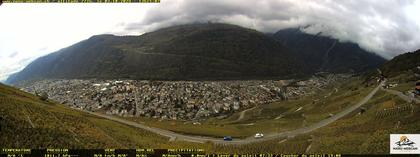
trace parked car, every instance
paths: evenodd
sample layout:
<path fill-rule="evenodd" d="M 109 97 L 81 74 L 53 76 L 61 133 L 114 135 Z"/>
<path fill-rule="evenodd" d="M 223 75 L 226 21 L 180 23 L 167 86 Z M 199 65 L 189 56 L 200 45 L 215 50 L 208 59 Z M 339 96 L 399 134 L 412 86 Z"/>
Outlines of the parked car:
<path fill-rule="evenodd" d="M 223 139 L 225 141 L 232 141 L 232 137 L 230 136 L 224 136 Z"/>
<path fill-rule="evenodd" d="M 265 136 L 261 133 L 256 133 L 254 137 L 257 138 L 263 138 Z"/>

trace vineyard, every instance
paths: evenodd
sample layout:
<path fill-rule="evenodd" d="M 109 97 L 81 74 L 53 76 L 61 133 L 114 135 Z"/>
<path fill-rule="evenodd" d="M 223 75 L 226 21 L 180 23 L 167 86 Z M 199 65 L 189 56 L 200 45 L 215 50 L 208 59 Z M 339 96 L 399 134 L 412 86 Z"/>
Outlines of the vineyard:
<path fill-rule="evenodd" d="M 414 105 L 412 104 L 405 104 L 407 105 L 403 105 L 391 108 L 386 108 L 382 110 L 376 112 L 375 118 L 380 119 L 389 117 L 398 116 L 404 116 L 408 113 L 410 113 L 414 112 Z"/>
<path fill-rule="evenodd" d="M 241 145 L 224 145 L 220 144 L 214 145 L 214 150 L 219 153 L 227 153 L 250 154 L 256 154 L 260 153 L 269 152 L 276 154 L 287 153 L 301 153 L 306 151 L 311 142 L 308 140 L 310 136 L 305 135 L 303 136 L 295 137 L 287 139 L 282 139 L 266 141 L 267 142 L 253 143 Z"/>
<path fill-rule="evenodd" d="M 0 108 L 2 136 L 0 138 L 3 147 L 16 148 L 26 147 L 31 148 L 45 148 L 49 147 L 58 148 L 90 148 L 113 147 L 122 148 L 145 147 L 159 147 L 161 143 L 166 143 L 168 139 L 140 129 L 134 128 L 111 121 L 96 117 L 67 108 L 53 102 L 43 101 L 38 97 L 28 94 L 12 88 L 0 85 Z"/>

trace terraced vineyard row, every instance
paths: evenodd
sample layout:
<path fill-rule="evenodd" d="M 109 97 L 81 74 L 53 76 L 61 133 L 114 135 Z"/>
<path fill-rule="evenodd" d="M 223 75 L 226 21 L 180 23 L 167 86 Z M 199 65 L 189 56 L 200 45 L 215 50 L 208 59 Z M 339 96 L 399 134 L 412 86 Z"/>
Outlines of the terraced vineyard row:
<path fill-rule="evenodd" d="M 397 116 L 404 116 L 404 113 L 410 112 L 414 112 L 414 106 L 411 104 L 408 104 L 404 105 L 391 108 L 384 109 L 380 111 L 377 111 L 375 118 L 379 119 L 388 117 Z"/>

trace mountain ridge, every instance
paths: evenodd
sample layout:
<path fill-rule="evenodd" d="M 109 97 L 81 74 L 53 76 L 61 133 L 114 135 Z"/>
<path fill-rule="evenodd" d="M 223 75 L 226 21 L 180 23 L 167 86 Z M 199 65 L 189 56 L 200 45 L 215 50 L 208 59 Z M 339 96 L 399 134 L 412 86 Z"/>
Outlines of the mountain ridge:
<path fill-rule="evenodd" d="M 418 50 L 401 54 L 395 57 L 380 67 L 381 70 L 386 77 L 393 77 L 405 72 L 414 71 L 416 67 L 420 67 L 420 49 L 418 49 Z"/>
<path fill-rule="evenodd" d="M 11 83 L 23 80 L 50 78 L 96 78 L 105 79 L 118 78 L 141 79 L 188 80 L 213 79 L 235 79 L 266 78 L 279 77 L 284 78 L 296 75 L 301 75 L 303 69 L 297 57 L 273 39 L 257 31 L 233 25 L 221 24 L 194 24 L 166 28 L 138 36 L 127 36 L 97 35 L 51 54 L 41 57 L 30 64 L 23 70 L 14 76 L 9 78 L 7 82 Z"/>
<path fill-rule="evenodd" d="M 321 58 L 311 56 L 310 53 L 303 53 L 280 38 L 279 32 L 270 36 L 254 30 L 234 25 L 217 23 L 215 24 L 191 24 L 168 27 L 138 36 L 117 36 L 108 34 L 96 35 L 73 45 L 37 59 L 31 63 L 20 72 L 9 77 L 6 82 L 13 83 L 25 80 L 47 79 L 82 79 L 86 78 L 109 79 L 138 79 L 161 80 L 218 80 L 241 79 L 283 79 L 308 76 L 318 71 L 320 66 L 316 60 Z M 350 72 L 353 64 L 343 66 L 335 64 L 326 64 L 326 67 L 335 66 L 339 67 L 326 70 L 333 72 Z M 362 68 L 357 67 L 354 71 L 360 71 L 374 67 L 369 64 L 370 58 L 358 61 Z M 335 57 L 342 60 L 349 55 Z"/>
<path fill-rule="evenodd" d="M 271 35 L 278 40 L 292 51 L 296 53 L 301 54 L 308 65 L 314 68 L 311 70 L 319 71 L 323 71 L 336 73 L 349 72 L 360 72 L 377 67 L 382 64 L 387 60 L 375 54 L 364 50 L 354 43 L 348 42 L 342 42 L 337 39 L 325 36 L 321 36 L 321 32 L 314 35 L 305 33 L 299 28 L 291 28 L 287 29 L 283 29 Z"/>

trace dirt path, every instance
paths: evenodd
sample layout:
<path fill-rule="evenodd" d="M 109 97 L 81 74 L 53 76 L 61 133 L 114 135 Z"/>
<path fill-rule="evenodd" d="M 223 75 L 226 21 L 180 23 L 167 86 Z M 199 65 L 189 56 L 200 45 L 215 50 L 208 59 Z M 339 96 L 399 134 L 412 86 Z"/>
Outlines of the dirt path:
<path fill-rule="evenodd" d="M 241 121 L 245 116 L 246 112 L 252 110 L 256 108 L 258 106 L 253 107 L 245 110 L 244 110 L 241 112 L 239 117 L 237 117 L 239 118 L 229 123 L 235 123 Z"/>

